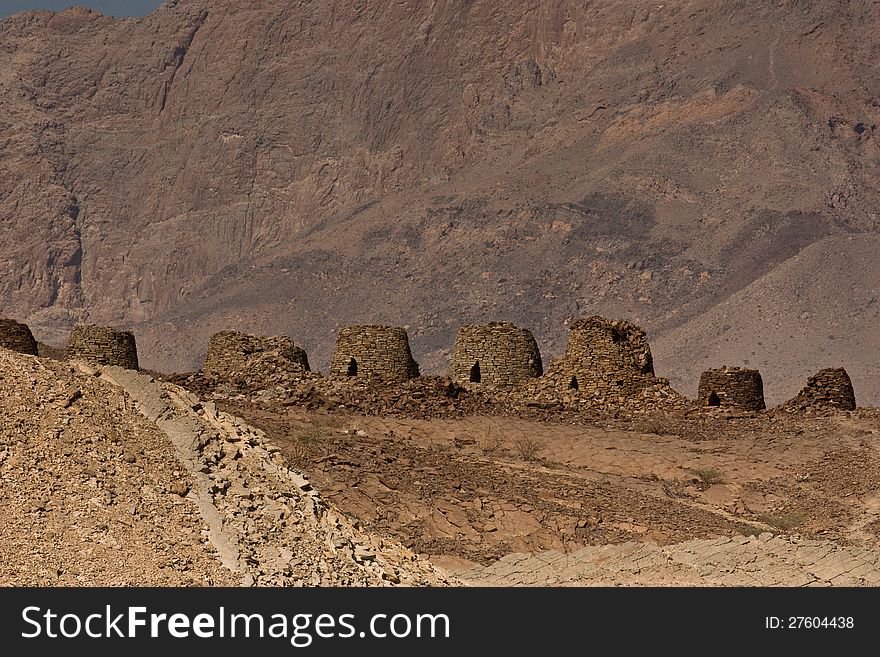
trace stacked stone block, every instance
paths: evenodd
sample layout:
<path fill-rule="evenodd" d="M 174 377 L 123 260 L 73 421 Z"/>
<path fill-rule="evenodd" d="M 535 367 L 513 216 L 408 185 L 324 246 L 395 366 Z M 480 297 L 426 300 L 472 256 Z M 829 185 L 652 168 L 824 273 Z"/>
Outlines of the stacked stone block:
<path fill-rule="evenodd" d="M 554 362 L 548 370 L 547 377 L 555 387 L 577 391 L 580 396 L 604 396 L 625 397 L 635 395 L 646 386 L 654 384 L 657 380 L 654 374 L 652 356 L 645 331 L 632 323 L 622 320 L 609 320 L 599 316 L 591 316 L 579 319 L 571 325 L 571 332 L 564 356 Z"/>
<path fill-rule="evenodd" d="M 854 410 L 856 406 L 854 391 L 850 377 L 844 368 L 830 368 L 824 369 L 809 377 L 806 385 L 795 398 L 786 403 L 789 408 L 800 408 Z"/>
<path fill-rule="evenodd" d="M 119 331 L 109 327 L 88 324 L 75 326 L 68 339 L 65 358 L 81 360 L 99 365 L 114 365 L 129 369 L 139 370 L 135 338 L 131 332 L 125 331 Z"/>
<path fill-rule="evenodd" d="M 11 319 L 0 319 L 0 347 L 12 350 L 21 353 L 34 356 L 38 355 L 38 345 L 28 326 Z"/>
<path fill-rule="evenodd" d="M 220 377 L 235 376 L 252 369 L 258 365 L 266 367 L 298 368 L 304 371 L 310 371 L 307 353 L 286 336 L 261 337 L 234 331 L 222 331 L 214 334 L 210 339 L 203 369 L 204 374 Z"/>
<path fill-rule="evenodd" d="M 381 325 L 344 326 L 337 336 L 335 351 L 330 367 L 330 376 L 341 378 L 377 378 L 392 381 L 405 381 L 419 376 L 419 367 L 413 358 L 411 353 L 406 330 L 400 327 Z"/>
<path fill-rule="evenodd" d="M 711 369 L 702 373 L 699 381 L 698 402 L 701 406 L 732 407 L 755 411 L 763 410 L 765 406 L 762 378 L 758 370 L 724 366 L 718 369 Z"/>
<path fill-rule="evenodd" d="M 450 378 L 460 383 L 473 383 L 501 387 L 510 387 L 542 375 L 543 367 L 538 346 L 531 332 L 507 322 L 492 322 L 488 324 L 461 325 L 458 330 L 450 364 Z"/>
<path fill-rule="evenodd" d="M 564 355 L 551 363 L 545 375 L 533 384 L 529 384 L 520 392 L 528 404 L 558 404 L 589 407 L 612 412 L 624 408 L 639 412 L 660 409 L 679 409 L 687 406 L 688 402 L 670 387 L 668 379 L 654 376 L 652 356 L 645 331 L 632 323 L 622 320 L 611 320 L 598 316 L 590 316 L 579 319 L 571 325 L 571 335 Z"/>

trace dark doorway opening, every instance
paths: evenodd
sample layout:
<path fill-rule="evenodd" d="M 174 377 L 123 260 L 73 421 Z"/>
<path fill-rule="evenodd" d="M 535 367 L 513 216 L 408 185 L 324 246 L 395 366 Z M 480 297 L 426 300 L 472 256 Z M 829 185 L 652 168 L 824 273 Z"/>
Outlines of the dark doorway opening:
<path fill-rule="evenodd" d="M 351 359 L 348 365 L 347 374 L 349 376 L 357 376 L 358 370 L 358 366 L 357 362 L 355 358 L 351 358 Z"/>
<path fill-rule="evenodd" d="M 579 388 L 579 384 L 577 379 L 576 376 L 572 376 L 568 386 L 570 390 L 571 389 L 578 390 Z"/>
<path fill-rule="evenodd" d="M 720 400 L 717 394 L 713 390 L 708 397 L 707 402 L 707 406 L 716 406 L 714 407 L 720 406 Z"/>
<path fill-rule="evenodd" d="M 479 362 L 477 360 L 470 370 L 470 374 L 469 378 L 470 382 L 475 383 L 481 383 L 481 372 Z"/>

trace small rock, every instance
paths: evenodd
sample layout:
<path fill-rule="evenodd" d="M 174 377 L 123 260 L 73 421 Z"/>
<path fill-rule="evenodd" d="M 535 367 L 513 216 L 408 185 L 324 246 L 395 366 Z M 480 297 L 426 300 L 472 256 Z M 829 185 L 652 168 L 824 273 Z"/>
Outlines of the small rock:
<path fill-rule="evenodd" d="M 79 399 L 82 397 L 82 391 L 78 387 L 72 386 L 68 388 L 65 394 L 65 400 L 63 404 L 63 408 L 68 408 Z"/>
<path fill-rule="evenodd" d="M 354 551 L 354 557 L 357 562 L 361 563 L 373 561 L 376 559 L 375 553 L 369 550 L 361 545 L 356 545 Z"/>
<path fill-rule="evenodd" d="M 169 488 L 169 492 L 176 494 L 182 497 L 186 496 L 190 489 L 188 483 L 183 480 L 178 480 L 173 482 Z"/>

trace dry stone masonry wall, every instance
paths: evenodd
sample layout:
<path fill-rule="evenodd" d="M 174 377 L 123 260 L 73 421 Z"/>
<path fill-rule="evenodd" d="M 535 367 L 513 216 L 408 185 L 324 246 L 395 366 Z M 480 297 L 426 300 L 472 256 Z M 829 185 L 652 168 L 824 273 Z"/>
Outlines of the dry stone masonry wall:
<path fill-rule="evenodd" d="M 857 407 L 851 379 L 844 368 L 828 368 L 820 371 L 810 377 L 806 385 L 795 398 L 786 403 L 786 407 L 791 408 L 804 409 L 808 408 L 823 409 L 853 410 Z"/>
<path fill-rule="evenodd" d="M 621 372 L 634 376 L 654 374 L 652 356 L 645 331 L 632 323 L 622 320 L 610 320 L 597 316 L 580 318 L 571 325 L 571 334 L 563 359 L 558 363 L 558 367 L 574 374 L 580 374 L 587 379 L 598 374 Z"/>
<path fill-rule="evenodd" d="M 77 325 L 71 333 L 68 340 L 66 352 L 66 359 L 75 359 L 99 365 L 114 365 L 133 370 L 139 369 L 137 351 L 135 339 L 132 333 L 127 331 L 119 331 L 109 327 L 93 325 Z"/>
<path fill-rule="evenodd" d="M 610 320 L 597 316 L 580 318 L 570 326 L 571 332 L 564 356 L 551 364 L 546 377 L 554 387 L 578 391 L 582 394 L 603 394 L 612 390 L 622 394 L 632 394 L 654 381 L 653 362 L 645 331 L 633 324 L 622 320 Z"/>
<path fill-rule="evenodd" d="M 487 324 L 463 325 L 459 327 L 450 364 L 450 378 L 461 383 L 478 383 L 491 386 L 510 387 L 542 375 L 543 367 L 538 346 L 531 332 L 506 322 L 494 322 Z"/>
<path fill-rule="evenodd" d="M 28 326 L 11 319 L 0 319 L 0 347 L 12 350 L 20 353 L 34 356 L 38 355 L 38 348 L 37 343 Z"/>
<path fill-rule="evenodd" d="M 310 371 L 307 353 L 286 336 L 261 337 L 234 331 L 221 331 L 213 335 L 209 342 L 203 372 L 208 375 L 221 377 L 238 376 L 249 371 L 256 366 L 264 368 L 278 367 L 300 369 L 304 371 Z"/>
<path fill-rule="evenodd" d="M 701 406 L 728 407 L 735 407 L 755 411 L 765 409 L 762 378 L 758 370 L 724 366 L 718 369 L 711 369 L 701 374 L 699 385 L 698 400 Z"/>
<path fill-rule="evenodd" d="M 652 356 L 645 331 L 632 323 L 622 320 L 609 320 L 599 316 L 587 316 L 571 324 L 571 335 L 564 355 L 550 364 L 546 375 L 524 391 L 525 396 L 531 396 L 538 402 L 584 405 L 609 410 L 628 406 L 636 410 L 652 410 L 658 408 L 683 408 L 689 403 L 671 388 L 667 379 L 654 376 Z"/>
<path fill-rule="evenodd" d="M 393 381 L 402 381 L 419 377 L 419 368 L 412 356 L 406 330 L 400 327 L 380 325 L 362 325 L 342 328 L 337 336 L 335 352 L 330 367 L 330 376 L 341 378 L 377 378 Z"/>

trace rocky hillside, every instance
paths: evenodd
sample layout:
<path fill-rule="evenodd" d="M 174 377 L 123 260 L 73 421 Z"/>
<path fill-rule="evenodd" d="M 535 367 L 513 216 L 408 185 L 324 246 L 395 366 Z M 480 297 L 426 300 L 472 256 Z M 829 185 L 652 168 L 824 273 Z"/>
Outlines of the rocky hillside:
<path fill-rule="evenodd" d="M 39 340 L 59 345 L 79 319 L 132 327 L 140 342 L 142 365 L 164 371 L 199 366 L 210 333 L 223 328 L 289 334 L 306 348 L 315 369 L 326 369 L 336 328 L 346 323 L 383 322 L 407 325 L 423 372 L 444 371 L 458 323 L 502 318 L 532 327 L 546 356 L 562 353 L 566 323 L 584 312 L 623 317 L 644 325 L 657 346 L 656 370 L 689 393 L 701 368 L 746 362 L 766 370 L 768 401 L 779 402 L 812 371 L 836 365 L 850 369 L 860 403 L 880 403 L 876 273 L 867 260 L 880 234 L 878 163 L 880 6 L 868 0 L 594 1 L 587 3 L 338 1 L 294 3 L 181 0 L 168 2 L 147 18 L 116 21 L 85 10 L 23 14 L 0 20 L 0 290 L 4 313 L 29 322 Z"/>
<path fill-rule="evenodd" d="M 397 543 L 369 533 L 321 498 L 298 471 L 289 470 L 262 432 L 171 385 L 158 382 L 146 375 L 115 367 L 96 370 L 82 364 L 70 366 L 0 349 L 0 389 L 5 403 L 0 420 L 0 550 L 0 585 L 166 586 L 171 585 L 331 585 L 336 586 L 445 585 L 452 581 Z"/>

